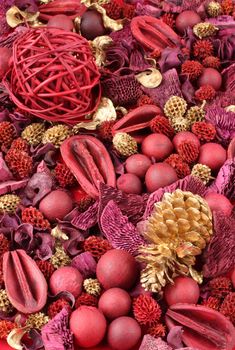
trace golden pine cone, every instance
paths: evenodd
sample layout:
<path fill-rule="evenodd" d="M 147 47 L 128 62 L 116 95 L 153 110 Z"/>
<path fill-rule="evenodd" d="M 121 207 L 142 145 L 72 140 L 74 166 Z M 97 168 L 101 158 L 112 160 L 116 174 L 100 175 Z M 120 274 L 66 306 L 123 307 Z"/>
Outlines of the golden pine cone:
<path fill-rule="evenodd" d="M 211 169 L 206 165 L 200 164 L 198 163 L 193 166 L 191 173 L 191 175 L 198 178 L 205 184 L 206 184 L 212 179 L 211 174 Z"/>
<path fill-rule="evenodd" d="M 101 286 L 98 280 L 96 279 L 88 278 L 90 279 L 85 279 L 83 283 L 84 290 L 89 294 L 95 296 L 99 296 L 101 292 Z"/>
<path fill-rule="evenodd" d="M 200 39 L 214 35 L 218 29 L 217 27 L 212 24 L 208 22 L 201 22 L 203 23 L 199 23 L 195 25 L 194 25 L 193 29 L 193 33 Z"/>
<path fill-rule="evenodd" d="M 161 202 L 156 203 L 152 214 L 145 223 L 145 230 L 142 234 L 148 243 L 148 245 L 140 247 L 139 252 L 138 260 L 146 265 L 141 274 L 141 283 L 145 289 L 154 292 L 159 292 L 168 282 L 172 282 L 173 278 L 179 275 L 190 275 L 201 284 L 202 280 L 202 275 L 192 268 L 196 261 L 196 256 L 201 254 L 206 245 L 209 241 L 212 234 L 212 214 L 206 201 L 201 197 L 190 192 L 178 190 L 172 193 L 165 193 Z"/>
<path fill-rule="evenodd" d="M 70 136 L 71 132 L 70 128 L 69 127 L 65 125 L 59 124 L 48 129 L 44 134 L 42 139 L 42 143 L 45 144 L 49 143 L 53 144 L 56 148 L 59 148 L 65 139 L 66 139 Z"/>
<path fill-rule="evenodd" d="M 186 117 L 190 124 L 191 125 L 196 122 L 203 121 L 205 116 L 205 112 L 202 105 L 201 107 L 198 106 L 192 106 L 187 112 Z"/>
<path fill-rule="evenodd" d="M 28 144 L 35 146 L 36 146 L 42 142 L 43 135 L 45 132 L 45 125 L 42 123 L 33 123 L 31 124 L 25 128 L 21 134 L 21 137 L 28 142 Z"/>
<path fill-rule="evenodd" d="M 8 314 L 12 312 L 14 310 L 13 306 L 10 301 L 8 297 L 7 293 L 5 289 L 0 289 L 0 311 Z"/>
<path fill-rule="evenodd" d="M 27 318 L 26 325 L 32 328 L 36 329 L 41 330 L 43 326 L 47 324 L 49 321 L 49 317 L 43 313 L 41 312 L 37 312 L 39 313 L 32 314 Z"/>
<path fill-rule="evenodd" d="M 69 265 L 71 263 L 71 259 L 70 258 L 66 253 L 62 245 L 58 243 L 55 248 L 55 253 L 51 256 L 50 261 L 52 265 L 56 268 Z"/>
<path fill-rule="evenodd" d="M 220 4 L 219 3 L 215 1 L 211 1 L 208 5 L 207 10 L 207 12 L 210 17 L 215 17 L 219 16 L 222 12 L 222 8 Z"/>
<path fill-rule="evenodd" d="M 188 119 L 183 117 L 176 117 L 178 118 L 173 118 L 170 122 L 171 125 L 174 129 L 176 133 L 178 132 L 185 131 L 189 130 L 190 126 L 190 123 Z"/>
<path fill-rule="evenodd" d="M 116 150 L 121 155 L 127 157 L 136 153 L 137 153 L 138 149 L 136 140 L 133 137 L 126 133 L 122 132 L 118 133 L 113 137 L 113 145 Z"/>
<path fill-rule="evenodd" d="M 1 196 L 0 197 L 0 213 L 15 213 L 16 210 L 20 202 L 20 198 L 16 195 L 10 194 L 6 194 Z"/>
<path fill-rule="evenodd" d="M 187 107 L 187 102 L 182 98 L 178 96 L 171 96 L 165 104 L 164 108 L 164 112 L 166 116 L 172 119 L 173 118 L 183 117 L 186 111 Z"/>

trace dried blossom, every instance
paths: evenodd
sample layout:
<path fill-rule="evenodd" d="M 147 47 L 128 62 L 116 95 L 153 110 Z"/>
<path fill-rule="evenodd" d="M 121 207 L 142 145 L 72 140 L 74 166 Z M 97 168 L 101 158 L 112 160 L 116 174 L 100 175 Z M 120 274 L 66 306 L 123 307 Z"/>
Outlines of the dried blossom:
<path fill-rule="evenodd" d="M 216 192 L 225 195 L 228 199 L 233 200 L 235 199 L 235 164 L 233 159 L 228 159 L 220 169 L 218 174 L 215 180 L 209 188 L 208 190 L 212 192 Z"/>
<path fill-rule="evenodd" d="M 146 325 L 150 326 L 155 324 L 159 321 L 162 312 L 160 307 L 156 300 L 154 300 L 151 296 L 143 294 L 134 299 L 133 304 L 133 311 L 135 319 L 142 325 Z"/>
<path fill-rule="evenodd" d="M 96 269 L 97 264 L 94 258 L 90 252 L 85 252 L 78 255 L 72 260 L 71 265 L 72 266 L 78 269 L 84 277 L 85 278 L 93 277 L 95 275 Z"/>

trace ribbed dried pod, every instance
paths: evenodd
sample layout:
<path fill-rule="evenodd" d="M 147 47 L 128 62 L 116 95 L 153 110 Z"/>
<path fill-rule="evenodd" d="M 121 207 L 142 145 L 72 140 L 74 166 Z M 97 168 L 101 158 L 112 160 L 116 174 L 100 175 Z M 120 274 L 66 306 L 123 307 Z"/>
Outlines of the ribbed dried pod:
<path fill-rule="evenodd" d="M 165 104 L 164 108 L 164 112 L 166 116 L 172 119 L 173 118 L 183 117 L 186 111 L 187 107 L 187 102 L 182 98 L 178 96 L 171 96 Z"/>
<path fill-rule="evenodd" d="M 42 139 L 42 143 L 45 144 L 49 143 L 53 144 L 58 149 L 63 142 L 66 139 L 71 135 L 71 131 L 69 127 L 65 125 L 59 124 L 48 129 L 44 134 Z"/>
<path fill-rule="evenodd" d="M 219 16 L 222 12 L 222 8 L 219 2 L 213 1 L 212 1 L 208 4 L 207 8 L 207 12 L 210 17 L 215 17 Z"/>
<path fill-rule="evenodd" d="M 190 123 L 190 125 L 191 125 L 196 122 L 203 121 L 205 117 L 205 111 L 204 109 L 205 103 L 203 103 L 202 106 L 194 106 L 189 108 L 187 112 L 186 117 Z"/>
<path fill-rule="evenodd" d="M 138 149 L 136 140 L 133 137 L 126 133 L 122 132 L 115 134 L 115 136 L 113 138 L 113 145 L 116 151 L 121 155 L 125 157 L 127 157 L 136 153 Z"/>
<path fill-rule="evenodd" d="M 41 312 L 38 312 L 40 313 L 30 314 L 26 321 L 26 325 L 30 327 L 31 328 L 41 330 L 43 326 L 47 324 L 49 321 L 49 317 L 45 314 Z"/>
<path fill-rule="evenodd" d="M 207 22 L 197 23 L 193 28 L 193 33 L 198 37 L 201 39 L 204 38 L 214 35 L 217 32 L 218 28 L 211 23 Z"/>
<path fill-rule="evenodd" d="M 201 254 L 212 234 L 212 214 L 208 205 L 203 198 L 190 192 L 178 190 L 172 193 L 165 193 L 161 202 L 156 203 L 152 214 L 145 223 L 145 229 L 142 234 L 148 243 L 148 245 L 140 247 L 139 251 L 138 260 L 146 265 L 141 274 L 141 283 L 145 289 L 154 292 L 159 292 L 168 282 L 172 282 L 172 278 L 178 275 L 191 275 L 197 282 L 202 282 L 201 274 L 192 268 L 196 261 L 196 256 Z"/>
<path fill-rule="evenodd" d="M 15 213 L 16 210 L 20 202 L 20 198 L 16 195 L 10 194 L 6 194 L 1 196 L 0 197 L 0 213 L 9 213 L 7 214 Z"/>
<path fill-rule="evenodd" d="M 9 299 L 7 293 L 5 289 L 0 289 L 0 311 L 8 314 L 12 312 L 14 308 Z"/>
<path fill-rule="evenodd" d="M 206 165 L 200 164 L 198 163 L 193 166 L 191 173 L 192 176 L 197 177 L 205 184 L 207 184 L 212 178 L 211 173 L 211 169 Z"/>
<path fill-rule="evenodd" d="M 91 295 L 95 296 L 99 296 L 101 292 L 101 286 L 98 280 L 96 279 L 89 278 L 84 280 L 83 285 L 85 292 Z"/>
<path fill-rule="evenodd" d="M 42 142 L 42 139 L 46 129 L 44 124 L 42 123 L 32 123 L 23 130 L 21 134 L 21 137 L 28 142 L 28 144 L 35 146 L 36 146 Z"/>
<path fill-rule="evenodd" d="M 175 131 L 177 134 L 177 132 L 186 131 L 190 129 L 190 123 L 188 119 L 183 117 L 175 117 L 177 118 L 173 118 L 170 122 L 171 125 Z"/>
<path fill-rule="evenodd" d="M 69 265 L 71 263 L 71 259 L 70 258 L 65 251 L 63 247 L 60 243 L 57 243 L 55 249 L 55 251 L 50 260 L 50 261 L 55 268 L 59 268 L 60 267 Z"/>

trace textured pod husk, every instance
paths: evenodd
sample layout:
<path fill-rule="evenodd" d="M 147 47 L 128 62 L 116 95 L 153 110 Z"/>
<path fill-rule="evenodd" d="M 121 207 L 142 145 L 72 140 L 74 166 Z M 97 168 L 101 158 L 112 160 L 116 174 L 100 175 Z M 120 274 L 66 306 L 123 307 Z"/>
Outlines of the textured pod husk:
<path fill-rule="evenodd" d="M 147 136 L 150 132 L 149 126 L 152 119 L 156 117 L 159 114 L 163 114 L 160 108 L 154 105 L 145 105 L 136 108 L 127 114 L 118 121 L 114 126 L 112 132 L 113 136 L 118 133 L 122 132 L 127 133 L 133 137 L 138 142 L 142 142 L 143 138 Z"/>
<path fill-rule="evenodd" d="M 176 33 L 166 24 L 162 21 L 156 18 L 149 16 L 139 16 L 133 18 L 131 22 L 131 29 L 132 33 L 136 40 L 142 44 L 146 48 L 152 50 L 159 50 L 160 52 L 167 47 L 173 48 L 180 44 L 180 39 Z"/>
<path fill-rule="evenodd" d="M 90 197 L 95 198 L 99 197 L 99 184 L 104 183 L 113 187 L 116 187 L 116 179 L 114 167 L 112 161 L 108 152 L 102 143 L 94 137 L 85 135 L 76 135 L 64 141 L 60 149 L 63 160 L 75 177 L 82 188 Z"/>
<path fill-rule="evenodd" d="M 24 250 L 14 250 L 16 251 L 5 252 L 3 259 L 3 272 L 5 285 L 8 297 L 14 307 L 19 311 L 26 314 L 34 313 L 39 311 L 45 306 L 47 299 L 47 283 L 42 273 L 35 262 L 27 254 Z"/>
<path fill-rule="evenodd" d="M 86 10 L 86 6 L 79 1 L 77 0 L 54 0 L 54 1 L 44 4 L 39 7 L 40 14 L 39 19 L 45 21 L 47 21 L 54 16 L 60 14 L 66 15 L 70 17 L 71 19 L 75 19 L 77 16 L 81 16 Z"/>
<path fill-rule="evenodd" d="M 170 307 L 165 315 L 167 327 L 170 329 L 176 326 L 180 326 L 183 328 L 182 339 L 187 346 L 203 350 L 233 350 L 235 343 L 235 328 L 229 320 L 219 312 L 205 306 L 188 304 L 175 304 Z"/>

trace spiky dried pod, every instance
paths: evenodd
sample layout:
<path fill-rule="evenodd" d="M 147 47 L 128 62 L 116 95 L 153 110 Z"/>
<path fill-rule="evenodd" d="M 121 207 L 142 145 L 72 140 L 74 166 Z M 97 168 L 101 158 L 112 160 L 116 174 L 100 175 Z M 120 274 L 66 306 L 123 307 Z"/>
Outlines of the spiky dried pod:
<path fill-rule="evenodd" d="M 212 24 L 208 22 L 197 23 L 193 28 L 193 33 L 200 39 L 208 37 L 213 35 L 217 32 L 218 28 Z"/>
<path fill-rule="evenodd" d="M 23 130 L 21 134 L 21 137 L 28 142 L 28 144 L 35 146 L 36 146 L 42 142 L 42 139 L 46 129 L 44 124 L 42 123 L 32 123 Z"/>
<path fill-rule="evenodd" d="M 211 169 L 206 165 L 205 165 L 198 163 L 193 166 L 191 173 L 191 175 L 198 178 L 205 184 L 207 184 L 212 178 L 211 173 Z"/>
<path fill-rule="evenodd" d="M 133 137 L 126 133 L 122 132 L 118 133 L 113 137 L 113 145 L 116 151 L 121 155 L 125 157 L 127 157 L 136 153 L 138 149 L 136 140 Z"/>

